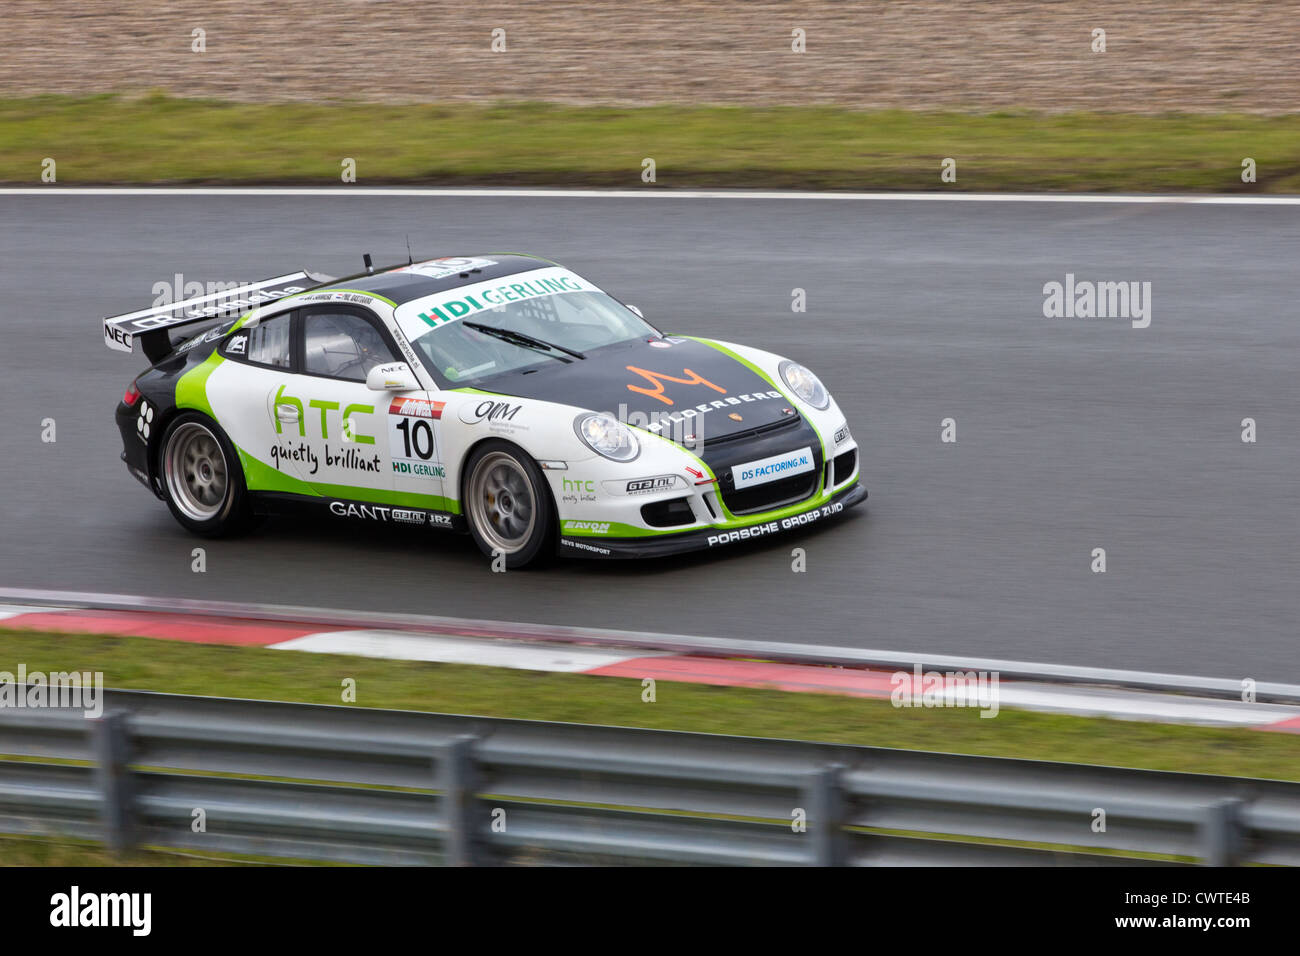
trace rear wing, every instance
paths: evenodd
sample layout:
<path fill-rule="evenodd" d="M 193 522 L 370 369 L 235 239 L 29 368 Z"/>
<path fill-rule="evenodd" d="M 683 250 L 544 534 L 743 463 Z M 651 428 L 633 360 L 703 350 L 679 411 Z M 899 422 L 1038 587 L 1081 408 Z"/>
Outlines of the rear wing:
<path fill-rule="evenodd" d="M 143 353 L 153 362 L 159 361 L 173 350 L 169 330 L 243 313 L 286 296 L 302 292 L 333 279 L 300 271 L 254 283 L 237 286 L 190 299 L 103 319 L 105 344 L 111 349 L 129 353 L 133 351 L 135 341 L 140 340 Z"/>

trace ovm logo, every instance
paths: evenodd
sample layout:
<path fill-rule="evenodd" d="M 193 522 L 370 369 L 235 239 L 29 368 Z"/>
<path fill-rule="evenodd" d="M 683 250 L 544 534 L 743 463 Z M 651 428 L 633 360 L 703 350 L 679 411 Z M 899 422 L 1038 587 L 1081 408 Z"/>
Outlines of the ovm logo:
<path fill-rule="evenodd" d="M 511 405 L 506 402 L 490 400 L 484 400 L 471 409 L 466 407 L 461 410 L 460 419 L 468 424 L 475 424 L 485 421 L 512 421 L 522 408 L 521 404 Z"/>

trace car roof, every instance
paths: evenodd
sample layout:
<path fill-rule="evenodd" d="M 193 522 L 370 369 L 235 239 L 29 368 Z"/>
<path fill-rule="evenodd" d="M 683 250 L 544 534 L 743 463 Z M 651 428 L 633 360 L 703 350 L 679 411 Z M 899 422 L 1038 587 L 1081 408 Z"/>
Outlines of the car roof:
<path fill-rule="evenodd" d="M 454 258 L 472 260 L 475 264 L 466 266 L 467 271 L 455 272 L 442 276 L 423 274 L 417 271 L 403 271 L 422 266 L 437 267 L 443 260 L 437 259 L 389 267 L 372 275 L 366 274 L 344 278 L 312 289 L 313 293 L 339 289 L 361 291 L 388 299 L 398 305 L 462 286 L 555 265 L 550 261 L 534 256 L 519 254 L 486 254 Z"/>

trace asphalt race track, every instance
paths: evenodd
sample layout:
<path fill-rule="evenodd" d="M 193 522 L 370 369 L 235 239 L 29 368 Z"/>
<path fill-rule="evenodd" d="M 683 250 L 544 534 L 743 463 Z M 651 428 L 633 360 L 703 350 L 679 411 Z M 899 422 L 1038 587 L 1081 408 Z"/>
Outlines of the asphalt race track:
<path fill-rule="evenodd" d="M 0 196 L 0 334 L 3 338 L 0 584 L 413 612 L 893 649 L 1299 682 L 1300 316 L 1296 293 L 1300 207 L 1119 205 L 710 199 Z M 150 305 L 156 281 L 258 279 L 304 266 L 338 275 L 359 270 L 363 251 L 382 264 L 404 259 L 407 232 L 418 258 L 483 251 L 531 251 L 559 260 L 637 306 L 661 328 L 751 343 L 804 361 L 832 388 L 862 446 L 869 505 L 842 522 L 749 545 L 649 564 L 562 563 L 543 571 L 494 574 L 468 538 L 340 523 L 269 522 L 252 538 L 208 543 L 189 537 L 123 467 L 112 409 L 144 361 L 103 347 L 100 318 Z M 1066 278 L 1152 282 L 1152 325 L 1135 330 L 1126 319 L 1044 319 L 1043 285 Z M 207 547 L 207 572 L 191 572 L 191 548 Z M 957 443 L 940 443 L 940 421 L 956 419 Z M 1091 573 L 1092 548 L 1106 548 L 1108 572 Z M 1244 417 L 1258 421 L 1258 443 L 1240 441 Z M 792 548 L 806 549 L 808 573 L 791 572 Z M 791 313 L 793 288 L 807 290 L 807 313 Z M 44 418 L 57 420 L 57 442 L 40 441 Z"/>

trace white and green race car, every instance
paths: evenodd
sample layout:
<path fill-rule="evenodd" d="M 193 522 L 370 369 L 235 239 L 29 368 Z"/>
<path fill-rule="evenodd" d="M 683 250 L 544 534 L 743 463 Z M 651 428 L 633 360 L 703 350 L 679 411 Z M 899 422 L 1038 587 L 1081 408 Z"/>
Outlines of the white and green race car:
<path fill-rule="evenodd" d="M 338 280 L 301 272 L 104 320 L 106 344 L 129 353 L 137 343 L 153 365 L 132 382 L 116 412 L 129 471 L 163 500 L 183 527 L 202 535 L 226 535 L 248 528 L 260 515 L 308 509 L 345 520 L 422 525 L 470 533 L 483 551 L 513 569 L 556 553 L 585 557 L 650 557 L 762 537 L 827 519 L 864 500 L 857 447 L 843 414 L 816 375 L 793 361 L 746 346 L 657 331 L 635 310 L 558 264 L 529 256 L 491 254 L 413 263 Z"/>

